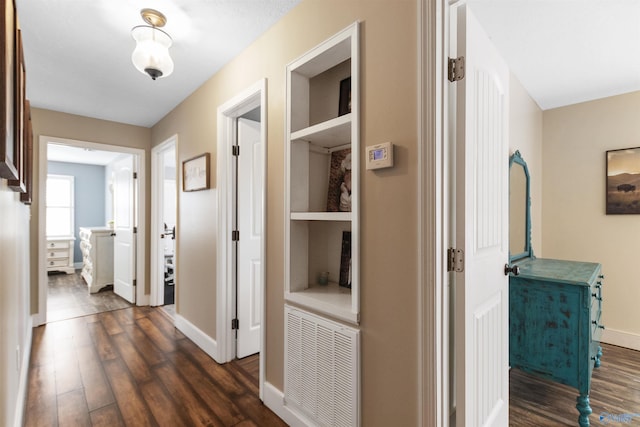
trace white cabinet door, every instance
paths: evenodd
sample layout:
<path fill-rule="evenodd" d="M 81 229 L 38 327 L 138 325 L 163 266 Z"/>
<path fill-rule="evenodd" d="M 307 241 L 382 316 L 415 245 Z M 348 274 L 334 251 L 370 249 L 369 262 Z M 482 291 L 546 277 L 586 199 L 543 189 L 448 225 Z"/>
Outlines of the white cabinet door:
<path fill-rule="evenodd" d="M 451 7 L 451 17 L 457 17 L 457 51 L 452 57 L 465 56 L 465 78 L 455 83 L 456 96 L 456 249 L 464 249 L 464 272 L 454 273 L 456 285 L 456 324 L 455 328 L 457 385 L 456 418 L 458 426 L 507 426 L 509 407 L 508 366 L 508 280 L 503 267 L 508 260 L 508 174 L 509 146 L 508 142 L 509 70 L 468 7 L 462 5 Z"/>
<path fill-rule="evenodd" d="M 237 317 L 239 321 L 239 328 L 237 332 L 237 357 L 241 358 L 258 352 L 260 347 L 260 339 L 262 296 L 261 272 L 262 204 L 263 173 L 262 166 L 260 123 L 244 119 L 238 119 L 238 143 L 240 147 L 240 154 L 238 158 L 238 169 L 237 188 L 238 200 L 237 211 L 240 236 L 237 249 Z"/>
<path fill-rule="evenodd" d="M 136 235 L 134 231 L 135 222 L 134 217 L 135 209 L 134 164 L 133 156 L 129 155 L 114 163 L 114 220 L 115 224 L 114 251 L 114 292 L 131 303 L 135 303 L 136 294 L 134 286 L 136 258 Z"/>

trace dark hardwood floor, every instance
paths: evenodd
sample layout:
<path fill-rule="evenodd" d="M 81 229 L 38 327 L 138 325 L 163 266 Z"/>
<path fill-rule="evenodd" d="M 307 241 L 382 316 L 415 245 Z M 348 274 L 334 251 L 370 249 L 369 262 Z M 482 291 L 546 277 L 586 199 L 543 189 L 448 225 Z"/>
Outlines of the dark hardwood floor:
<path fill-rule="evenodd" d="M 56 322 L 34 329 L 25 420 L 25 426 L 67 427 L 72 426 L 285 426 L 283 422 L 259 401 L 258 394 L 259 358 L 254 356 L 220 366 L 176 329 L 162 308 L 130 307 Z M 602 366 L 594 370 L 590 400 L 593 413 L 590 418 L 591 425 L 640 425 L 640 378 L 640 352 L 603 344 Z M 573 388 L 537 378 L 514 369 L 510 374 L 510 426 L 577 426 L 578 413 L 575 408 L 577 391 Z"/>
<path fill-rule="evenodd" d="M 25 419 L 25 426 L 61 427 L 72 426 L 190 426 L 285 426 L 283 422 L 259 401 L 258 394 L 258 357 L 254 356 L 220 366 L 174 327 L 165 313 L 159 308 L 131 307 L 118 310 L 50 323 L 34 329 Z"/>
<path fill-rule="evenodd" d="M 590 420 L 591 426 L 608 425 L 614 426 L 631 425 L 640 426 L 640 352 L 602 343 L 603 353 L 601 366 L 593 371 L 590 399 L 590 405 L 593 411 Z M 555 426 L 578 426 L 578 413 L 575 407 L 578 393 L 576 389 L 538 378 L 513 368 L 510 373 L 510 425 L 526 427 Z"/>
<path fill-rule="evenodd" d="M 75 274 L 51 273 L 48 276 L 47 310 L 47 321 L 52 322 L 62 320 L 119 309 L 133 306 L 128 302 L 114 293 L 112 286 L 105 288 L 99 292 L 93 294 L 89 294 L 87 286 L 85 282 L 77 270 Z"/>

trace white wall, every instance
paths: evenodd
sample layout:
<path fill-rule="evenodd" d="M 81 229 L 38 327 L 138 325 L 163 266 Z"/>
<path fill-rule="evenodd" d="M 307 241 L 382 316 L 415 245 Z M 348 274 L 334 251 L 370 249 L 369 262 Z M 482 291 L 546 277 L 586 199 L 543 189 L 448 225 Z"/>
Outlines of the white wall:
<path fill-rule="evenodd" d="M 25 390 L 31 337 L 31 327 L 29 301 L 29 228 L 30 212 L 29 207 L 19 202 L 19 195 L 7 188 L 7 180 L 1 179 L 0 184 L 0 253 L 0 418 L 0 423 L 5 426 L 13 426 L 16 418 L 21 416 L 21 405 Z"/>
<path fill-rule="evenodd" d="M 640 311 L 637 307 L 640 295 L 640 215 L 605 215 L 605 179 L 606 167 L 605 154 L 607 150 L 640 146 L 640 92 L 627 94 L 550 110 L 544 112 L 543 141 L 543 236 L 546 257 L 598 262 L 602 264 L 605 277 L 603 292 L 603 322 L 606 328 L 602 341 L 640 349 Z"/>

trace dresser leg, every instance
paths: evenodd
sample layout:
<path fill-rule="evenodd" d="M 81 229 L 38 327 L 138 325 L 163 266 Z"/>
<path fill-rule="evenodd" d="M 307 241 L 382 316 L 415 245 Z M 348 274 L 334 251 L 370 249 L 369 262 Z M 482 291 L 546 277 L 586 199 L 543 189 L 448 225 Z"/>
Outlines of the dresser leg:
<path fill-rule="evenodd" d="M 598 345 L 598 349 L 594 366 L 595 368 L 599 368 L 601 364 L 602 351 L 602 347 Z"/>
<path fill-rule="evenodd" d="M 589 399 L 588 395 L 581 394 L 577 398 L 577 402 L 576 407 L 579 411 L 580 415 L 578 419 L 580 427 L 589 427 L 590 424 L 589 419 L 589 415 L 593 412 L 589 404 Z"/>

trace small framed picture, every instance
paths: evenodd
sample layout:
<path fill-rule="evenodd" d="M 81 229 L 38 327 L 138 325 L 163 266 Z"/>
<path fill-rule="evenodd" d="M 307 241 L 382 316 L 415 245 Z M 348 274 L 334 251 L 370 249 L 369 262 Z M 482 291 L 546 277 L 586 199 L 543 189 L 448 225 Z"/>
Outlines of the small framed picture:
<path fill-rule="evenodd" d="M 209 189 L 210 175 L 210 153 L 205 153 L 187 160 L 183 161 L 183 172 L 182 176 L 183 180 L 183 191 L 188 192 Z"/>
<path fill-rule="evenodd" d="M 351 77 L 343 79 L 340 83 L 339 110 L 339 116 L 347 114 L 351 112 Z"/>
<path fill-rule="evenodd" d="M 640 147 L 623 149 L 612 150 L 606 151 L 606 214 L 640 214 Z"/>

